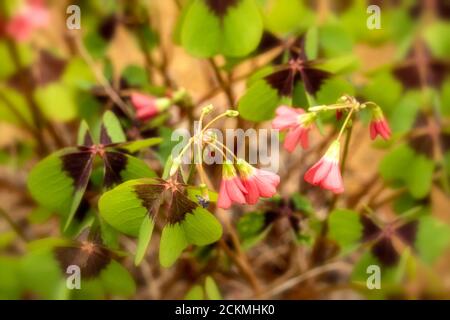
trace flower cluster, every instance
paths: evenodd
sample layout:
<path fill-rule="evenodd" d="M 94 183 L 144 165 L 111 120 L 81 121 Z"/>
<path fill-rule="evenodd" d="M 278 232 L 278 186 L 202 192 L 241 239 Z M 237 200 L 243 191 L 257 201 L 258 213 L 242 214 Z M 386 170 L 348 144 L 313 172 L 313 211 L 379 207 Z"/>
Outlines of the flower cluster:
<path fill-rule="evenodd" d="M 331 191 L 336 194 L 342 193 L 344 189 L 341 172 L 339 165 L 340 153 L 340 138 L 349 125 L 352 115 L 356 112 L 368 106 L 372 108 L 372 119 L 370 125 L 370 135 L 371 139 L 375 139 L 377 135 L 381 136 L 385 140 L 389 139 L 391 135 L 391 131 L 380 107 L 373 102 L 359 103 L 355 98 L 348 96 L 344 96 L 339 98 L 336 104 L 311 107 L 307 112 L 300 108 L 293 108 L 285 106 L 278 107 L 276 111 L 276 116 L 272 123 L 272 128 L 287 132 L 284 143 L 284 147 L 288 152 L 292 152 L 299 143 L 303 149 L 308 148 L 309 143 L 308 138 L 308 134 L 313 125 L 318 113 L 330 110 L 335 110 L 337 120 L 340 120 L 346 111 L 346 117 L 337 138 L 332 143 L 322 158 L 307 171 L 304 176 L 304 180 L 309 183 Z"/>
<path fill-rule="evenodd" d="M 43 0 L 27 0 L 11 18 L 7 22 L 5 26 L 5 31 L 7 35 L 18 42 L 22 42 L 28 40 L 31 35 L 33 31 L 46 26 L 49 24 L 49 14 L 48 10 L 45 6 Z"/>
<path fill-rule="evenodd" d="M 276 188 L 280 181 L 280 177 L 275 173 L 253 167 L 249 163 L 242 159 L 238 159 L 236 163 L 239 173 L 238 175 L 232 163 L 227 163 L 223 164 L 222 179 L 219 192 L 218 207 L 228 209 L 233 203 L 255 205 L 260 197 L 265 198 L 271 198 L 276 192 Z"/>
<path fill-rule="evenodd" d="M 222 172 L 222 179 L 220 184 L 217 207 L 226 209 L 230 208 L 233 203 L 255 205 L 260 198 L 269 198 L 276 194 L 276 189 L 280 181 L 280 177 L 275 173 L 265 170 L 256 168 L 243 159 L 239 158 L 228 148 L 215 138 L 214 134 L 207 130 L 212 123 L 223 117 L 235 117 L 240 114 L 234 110 L 228 110 L 224 113 L 216 117 L 202 128 L 202 121 L 204 116 L 212 111 L 212 105 L 203 108 L 199 121 L 200 125 L 200 130 L 190 139 L 188 143 L 173 160 L 169 173 L 170 176 L 174 176 L 180 169 L 183 156 L 191 145 L 196 144 L 198 153 L 203 155 L 203 149 L 207 147 L 215 150 L 223 157 Z M 203 169 L 201 155 L 197 167 L 201 181 L 200 188 L 202 191 L 202 195 L 199 200 L 202 205 L 208 203 L 209 199 L 209 193 L 206 186 L 207 178 Z M 233 161 L 228 159 L 226 153 L 233 155 Z"/>

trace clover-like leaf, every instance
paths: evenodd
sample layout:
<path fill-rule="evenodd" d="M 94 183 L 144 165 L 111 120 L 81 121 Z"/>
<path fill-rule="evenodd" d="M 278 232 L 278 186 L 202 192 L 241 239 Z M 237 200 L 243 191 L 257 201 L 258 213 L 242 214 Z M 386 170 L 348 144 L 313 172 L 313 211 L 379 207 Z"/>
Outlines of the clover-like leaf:
<path fill-rule="evenodd" d="M 49 156 L 36 165 L 31 172 L 28 181 L 28 187 L 33 198 L 39 203 L 45 207 L 59 212 L 65 214 L 69 214 L 69 220 L 76 210 L 88 183 L 90 174 L 92 170 L 93 156 L 86 148 L 80 147 L 63 149 Z"/>
<path fill-rule="evenodd" d="M 217 241 L 222 233 L 222 227 L 214 216 L 185 195 L 183 186 L 172 181 L 167 181 L 157 178 L 130 180 L 103 194 L 99 201 L 99 210 L 105 221 L 118 230 L 126 234 L 139 237 L 138 251 L 135 260 L 138 264 L 142 259 L 151 236 L 156 219 L 164 219 L 165 225 L 162 230 L 159 255 L 161 264 L 167 267 L 172 265 L 186 247 L 190 244 L 202 246 Z"/>
<path fill-rule="evenodd" d="M 253 0 L 193 0 L 186 9 L 187 11 L 183 17 L 183 21 L 181 33 L 181 42 L 188 52 L 199 57 L 211 57 L 215 55 L 220 54 L 231 57 L 245 56 L 256 48 L 261 38 L 263 31 L 263 25 L 261 16 L 258 7 Z"/>

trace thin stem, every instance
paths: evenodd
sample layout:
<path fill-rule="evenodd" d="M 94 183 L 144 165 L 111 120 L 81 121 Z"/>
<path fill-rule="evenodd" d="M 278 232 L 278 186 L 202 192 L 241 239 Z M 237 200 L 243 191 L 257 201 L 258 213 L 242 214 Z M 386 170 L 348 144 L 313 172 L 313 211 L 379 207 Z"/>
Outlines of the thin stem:
<path fill-rule="evenodd" d="M 76 36 L 73 36 L 74 42 L 78 51 L 84 60 L 92 70 L 99 83 L 103 86 L 105 91 L 113 102 L 131 119 L 133 119 L 133 115 L 128 106 L 121 98 L 115 90 L 111 86 L 108 80 L 106 79 L 101 70 L 98 69 L 93 58 L 92 57 L 84 46 L 80 39 Z"/>
<path fill-rule="evenodd" d="M 26 242 L 28 241 L 27 238 L 21 229 L 17 224 L 9 215 L 6 211 L 1 208 L 0 209 L 0 216 L 4 218 L 4 219 L 11 227 L 22 240 Z"/>
<path fill-rule="evenodd" d="M 334 110 L 349 109 L 353 108 L 353 105 L 345 104 L 333 104 L 331 105 L 325 105 L 315 106 L 308 108 L 308 111 L 311 112 L 316 112 L 323 111 Z"/>
<path fill-rule="evenodd" d="M 231 154 L 236 161 L 237 162 L 239 160 L 237 156 L 227 147 L 222 143 L 220 141 L 216 141 L 219 145 L 220 146 L 225 149 L 225 150 Z"/>
<path fill-rule="evenodd" d="M 204 133 L 213 123 L 222 118 L 227 116 L 227 114 L 225 113 L 223 113 L 217 116 L 213 119 L 207 124 L 205 126 L 201 131 L 201 133 Z"/>
<path fill-rule="evenodd" d="M 24 127 L 27 130 L 33 135 L 34 135 L 37 140 L 39 139 L 39 135 L 37 131 L 18 110 L 11 102 L 11 101 L 7 99 L 5 95 L 1 92 L 0 93 L 0 100 L 2 100 L 4 104 L 9 110 L 19 121 Z"/>
<path fill-rule="evenodd" d="M 181 159 L 184 154 L 188 149 L 190 147 L 194 140 L 194 137 L 190 138 L 188 142 L 184 148 L 182 149 L 177 157 Z"/>
<path fill-rule="evenodd" d="M 230 85 L 226 83 L 221 74 L 219 68 L 213 58 L 208 59 L 208 60 L 214 72 L 215 76 L 226 96 L 228 101 L 229 106 L 232 107 L 234 103 L 234 100 L 232 91 Z"/>
<path fill-rule="evenodd" d="M 340 168 L 342 176 L 344 173 L 344 171 L 348 154 L 349 146 L 351 138 L 353 127 L 352 125 L 348 130 L 346 136 L 346 138 L 344 144 L 343 154 Z"/>
<path fill-rule="evenodd" d="M 354 110 L 355 110 L 355 105 L 352 105 L 352 107 L 345 120 L 341 128 L 337 138 L 335 139 L 338 141 L 339 141 L 342 135 L 345 130 L 350 119 Z"/>

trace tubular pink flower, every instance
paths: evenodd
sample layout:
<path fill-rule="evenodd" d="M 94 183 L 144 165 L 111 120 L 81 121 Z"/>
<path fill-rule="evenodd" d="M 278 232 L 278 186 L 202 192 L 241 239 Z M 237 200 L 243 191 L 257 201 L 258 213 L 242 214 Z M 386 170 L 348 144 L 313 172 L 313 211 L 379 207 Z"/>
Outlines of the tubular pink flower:
<path fill-rule="evenodd" d="M 252 166 L 243 159 L 238 159 L 237 166 L 242 179 L 242 183 L 245 188 L 247 192 L 245 195 L 246 202 L 249 204 L 255 204 L 260 197 L 269 198 L 276 194 L 276 188 L 280 181 L 280 177 L 276 174 L 266 170 L 256 168 Z"/>
<path fill-rule="evenodd" d="M 382 112 L 381 108 L 377 106 L 373 109 L 372 114 L 372 119 L 370 123 L 370 136 L 373 141 L 375 139 L 377 135 L 380 135 L 383 139 L 387 140 L 389 139 L 391 135 L 391 131 L 388 123 Z"/>
<path fill-rule="evenodd" d="M 134 107 L 136 111 L 136 116 L 140 121 L 145 121 L 153 117 L 158 114 L 162 110 L 158 104 L 158 99 L 152 96 L 139 93 L 131 93 L 131 102 Z"/>
<path fill-rule="evenodd" d="M 330 146 L 324 156 L 305 173 L 304 177 L 305 181 L 313 185 L 320 186 L 321 188 L 329 190 L 337 194 L 342 193 L 344 189 L 342 178 L 339 166 L 339 162 L 340 144 L 338 141 L 334 141 Z"/>
<path fill-rule="evenodd" d="M 293 152 L 296 146 L 300 143 L 304 149 L 308 148 L 308 134 L 313 122 L 315 117 L 315 113 L 305 113 L 303 109 L 297 108 L 292 108 L 285 106 L 279 106 L 276 111 L 277 116 L 275 118 L 272 123 L 272 127 L 275 129 L 284 130 L 288 130 L 285 140 L 284 144 L 284 148 L 289 152 Z"/>
<path fill-rule="evenodd" d="M 221 208 L 227 209 L 234 203 L 245 204 L 246 202 L 245 196 L 247 193 L 247 191 L 243 185 L 234 168 L 233 164 L 227 163 L 223 163 L 223 172 L 222 176 L 223 178 L 221 182 L 218 199 L 217 205 Z"/>
<path fill-rule="evenodd" d="M 286 106 L 281 106 L 276 109 L 276 116 L 273 121 L 272 124 L 272 128 L 280 130 L 284 130 L 298 126 L 298 116 L 304 113 L 304 110 L 300 108 L 293 108 Z"/>
<path fill-rule="evenodd" d="M 39 0 L 28 0 L 23 7 L 19 9 L 18 13 L 9 20 L 6 24 L 5 30 L 7 35 L 16 40 L 20 42 L 26 41 L 34 30 L 49 25 L 49 14 L 48 10 L 44 5 L 43 1 Z"/>

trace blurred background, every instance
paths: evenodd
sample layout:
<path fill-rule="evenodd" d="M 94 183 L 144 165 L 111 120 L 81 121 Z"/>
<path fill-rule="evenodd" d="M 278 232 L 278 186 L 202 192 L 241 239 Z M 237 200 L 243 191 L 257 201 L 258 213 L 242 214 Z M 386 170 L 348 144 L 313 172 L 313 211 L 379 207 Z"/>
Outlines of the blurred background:
<path fill-rule="evenodd" d="M 235 299 L 255 298 L 280 299 L 450 299 L 450 30 L 450 0 L 403 1 L 321 0 L 252 0 L 257 7 L 263 31 L 254 50 L 239 56 L 218 52 L 207 54 L 193 50 L 180 36 L 188 26 L 184 18 L 194 1 L 110 0 L 69 1 L 35 0 L 1 0 L 0 5 L 0 299 L 110 299 L 115 298 L 148 299 L 218 298 Z M 300 38 L 308 60 L 313 60 L 331 75 L 311 95 L 302 88 L 294 91 L 291 101 L 297 107 L 333 103 L 345 93 L 354 96 L 360 101 L 375 101 L 383 110 L 393 131 L 390 141 L 370 140 L 368 125 L 371 114 L 363 111 L 354 121 L 344 175 L 346 192 L 338 198 L 308 185 L 302 179 L 304 172 L 320 158 L 339 128 L 333 113 L 321 120 L 320 130 L 311 132 L 311 148 L 305 152 L 299 148 L 291 155 L 281 150 L 279 174 L 282 180 L 277 198 L 252 207 L 237 207 L 227 212 L 210 210 L 231 226 L 240 241 L 239 260 L 232 260 L 220 245 L 190 248 L 171 269 L 160 267 L 158 260 L 158 231 L 154 237 L 145 261 L 137 268 L 126 255 L 99 277 L 83 284 L 82 290 L 66 290 L 65 271 L 61 270 L 51 246 L 62 238 L 76 238 L 78 233 L 64 234 L 61 230 L 61 214 L 36 203 L 27 188 L 27 176 L 35 164 L 56 150 L 76 144 L 78 127 L 83 119 L 98 133 L 103 111 L 112 110 L 121 121 L 128 140 L 162 136 L 162 143 L 138 155 L 160 176 L 173 144 L 170 140 L 171 130 L 190 127 L 203 105 L 213 102 L 218 112 L 240 105 L 247 116 L 222 122 L 220 128 L 270 128 L 270 122 L 253 118 L 259 111 L 245 105 L 245 97 L 262 70 L 285 63 Z M 129 94 L 137 92 L 160 98 L 170 97 L 183 87 L 188 96 L 151 119 L 136 119 Z M 217 9 L 208 11 L 209 16 L 219 16 L 220 8 L 239 8 L 241 0 L 200 0 Z M 381 266 L 381 288 L 370 290 L 366 284 L 369 265 Z M 136 249 L 136 239 L 120 235 L 118 242 L 120 250 L 132 254 Z M 97 210 L 89 202 L 80 214 L 80 221 Z M 220 179 L 220 170 L 211 168 L 209 174 L 217 187 Z M 205 28 L 197 37 L 201 40 L 214 30 Z M 373 22 L 377 11 L 379 7 L 379 30 Z M 230 241 L 231 234 L 224 233 L 224 242 Z M 93 189 L 93 200 L 99 194 Z"/>

